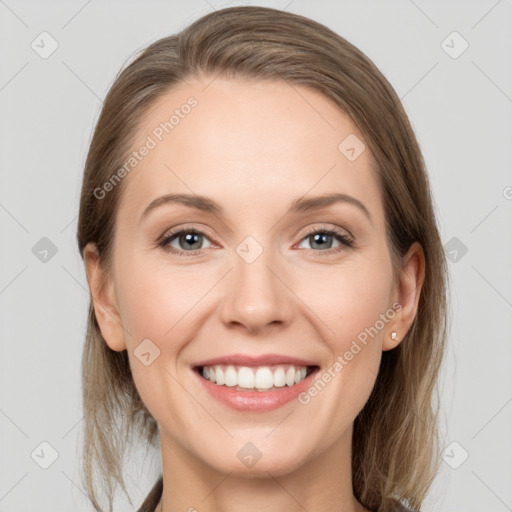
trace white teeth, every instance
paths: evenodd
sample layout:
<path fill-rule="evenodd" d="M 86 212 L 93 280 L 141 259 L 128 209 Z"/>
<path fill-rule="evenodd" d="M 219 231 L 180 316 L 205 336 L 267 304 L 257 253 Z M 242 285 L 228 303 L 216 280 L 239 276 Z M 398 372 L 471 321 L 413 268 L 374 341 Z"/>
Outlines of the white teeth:
<path fill-rule="evenodd" d="M 295 368 L 292 366 L 291 365 L 288 369 L 288 370 L 286 373 L 286 385 L 291 386 L 293 386 L 295 382 L 294 380 L 295 378 Z"/>
<path fill-rule="evenodd" d="M 259 389 L 270 389 L 273 385 L 273 375 L 269 367 L 261 367 L 257 369 L 255 379 L 255 387 Z"/>
<path fill-rule="evenodd" d="M 296 367 L 292 365 L 279 365 L 256 367 L 239 366 L 229 365 L 215 365 L 208 367 L 203 367 L 202 374 L 204 378 L 219 385 L 248 389 L 255 389 L 259 391 L 265 391 L 274 388 L 278 388 L 297 384 L 306 378 L 307 371 L 307 367 Z"/>
<path fill-rule="evenodd" d="M 224 374 L 224 380 L 225 380 L 224 384 L 229 387 L 233 387 L 237 385 L 238 384 L 237 379 L 237 373 L 234 367 L 229 365 Z"/>
<path fill-rule="evenodd" d="M 220 368 L 216 368 L 215 371 L 215 382 L 220 385 L 223 385 L 224 383 L 224 374 Z"/>
<path fill-rule="evenodd" d="M 278 367 L 274 372 L 273 377 L 273 382 L 274 386 L 278 387 L 282 387 L 286 385 L 285 374 L 284 370 L 282 367 Z"/>
<path fill-rule="evenodd" d="M 237 381 L 238 386 L 246 388 L 255 388 L 255 377 L 254 373 L 250 368 L 246 367 L 241 367 L 238 372 L 238 383 Z M 222 373 L 220 369 L 218 370 Z M 216 383 L 219 384 L 219 382 Z"/>

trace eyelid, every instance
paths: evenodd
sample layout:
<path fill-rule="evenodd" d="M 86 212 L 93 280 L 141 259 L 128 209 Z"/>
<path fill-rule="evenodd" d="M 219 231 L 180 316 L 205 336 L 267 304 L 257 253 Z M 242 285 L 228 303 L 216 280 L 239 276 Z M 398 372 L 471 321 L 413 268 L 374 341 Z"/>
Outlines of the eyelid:
<path fill-rule="evenodd" d="M 191 251 L 186 251 L 170 246 L 170 238 L 176 239 L 175 238 L 182 233 L 190 233 L 190 232 L 198 234 L 208 239 L 213 246 L 220 245 L 215 241 L 215 237 L 211 236 L 209 228 L 203 227 L 199 228 L 185 224 L 178 227 L 168 229 L 156 240 L 156 248 L 162 249 L 166 252 L 180 256 L 194 256 L 199 254 L 205 249 L 198 249 Z"/>
<path fill-rule="evenodd" d="M 209 240 L 212 245 L 220 245 L 210 233 L 210 229 L 205 226 L 200 228 L 186 224 L 178 227 L 166 230 L 163 235 L 158 238 L 157 245 L 167 251 L 177 254 L 191 256 L 198 254 L 205 249 L 198 249 L 191 251 L 186 251 L 172 247 L 168 243 L 170 238 L 174 238 L 181 233 L 194 233 L 203 236 Z M 309 228 L 306 232 L 301 235 L 299 240 L 293 247 L 301 244 L 306 239 L 313 234 L 318 233 L 327 233 L 340 238 L 339 242 L 342 247 L 325 249 L 326 250 L 305 249 L 312 252 L 331 254 L 354 246 L 355 239 L 351 233 L 346 229 L 331 225 L 326 225 L 320 224 Z"/>
<path fill-rule="evenodd" d="M 354 248 L 355 246 L 355 239 L 348 230 L 336 226 L 318 225 L 311 228 L 301 236 L 299 242 L 293 246 L 299 245 L 310 236 L 317 233 L 326 233 L 338 239 L 340 246 L 323 250 L 305 249 L 308 251 L 313 251 L 314 253 L 327 255 L 340 252 L 344 250 Z"/>
<path fill-rule="evenodd" d="M 183 231 L 192 232 L 200 234 L 207 237 L 212 243 L 215 242 L 215 237 L 210 230 L 206 226 L 196 227 L 197 223 L 193 225 L 185 224 L 174 228 L 167 229 L 158 239 L 160 241 L 164 240 Z"/>
<path fill-rule="evenodd" d="M 301 240 L 310 235 L 317 232 L 332 232 L 337 234 L 344 235 L 347 239 L 348 237 L 351 241 L 355 241 L 355 238 L 349 230 L 345 228 L 338 227 L 338 226 L 320 223 L 320 224 L 315 225 L 307 230 L 302 236 Z"/>

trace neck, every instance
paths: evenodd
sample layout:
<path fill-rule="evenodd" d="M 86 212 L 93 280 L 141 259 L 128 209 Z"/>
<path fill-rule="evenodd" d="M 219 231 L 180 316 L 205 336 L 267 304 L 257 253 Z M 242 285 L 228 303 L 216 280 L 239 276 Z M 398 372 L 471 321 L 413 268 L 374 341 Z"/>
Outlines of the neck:
<path fill-rule="evenodd" d="M 254 512 L 264 510 L 268 512 L 280 512 L 284 510 L 291 512 L 362 512 L 366 510 L 357 501 L 353 495 L 351 465 L 351 450 L 352 428 L 349 428 L 333 446 L 309 460 L 298 468 L 280 474 L 271 470 L 265 471 L 263 476 L 249 477 L 234 472 L 222 473 L 187 451 L 164 431 L 160 429 L 163 475 L 163 496 L 156 510 L 160 512 L 175 512 L 179 511 L 200 512 Z"/>

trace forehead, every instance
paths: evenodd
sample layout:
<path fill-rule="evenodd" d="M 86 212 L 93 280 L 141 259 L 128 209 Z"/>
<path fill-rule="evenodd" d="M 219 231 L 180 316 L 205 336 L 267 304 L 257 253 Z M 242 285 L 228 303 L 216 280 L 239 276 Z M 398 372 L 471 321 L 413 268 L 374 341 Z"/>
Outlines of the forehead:
<path fill-rule="evenodd" d="M 363 137 L 351 119 L 332 101 L 313 89 L 281 81 L 252 81 L 208 77 L 179 84 L 160 97 L 143 118 L 133 150 L 138 153 L 136 165 L 127 177 L 121 207 L 127 216 L 139 214 L 150 201 L 163 194 L 181 192 L 209 196 L 227 206 L 232 205 L 235 215 L 237 208 L 252 205 L 267 210 L 306 194 L 340 192 L 366 199 L 368 209 L 379 210 L 380 197 L 370 152 L 364 149 Z"/>

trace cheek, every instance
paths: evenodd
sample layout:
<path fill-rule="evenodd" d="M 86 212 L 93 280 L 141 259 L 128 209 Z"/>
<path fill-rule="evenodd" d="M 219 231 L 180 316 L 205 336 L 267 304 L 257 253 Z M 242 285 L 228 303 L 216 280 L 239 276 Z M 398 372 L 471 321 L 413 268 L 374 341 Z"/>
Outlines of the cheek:
<path fill-rule="evenodd" d="M 389 302 L 392 283 L 392 279 L 390 262 L 382 261 L 378 263 L 373 258 L 359 259 L 354 259 L 339 266 L 327 268 L 319 268 L 313 272 L 305 272 L 303 277 L 298 277 L 296 281 L 296 290 L 307 306 L 315 313 L 325 326 L 325 331 L 329 337 L 332 351 L 338 354 L 347 350 L 353 340 L 359 339 L 363 342 L 369 329 L 376 325 L 379 335 L 372 329 L 373 338 L 379 338 L 385 324 L 381 318 L 391 306 Z"/>
<path fill-rule="evenodd" d="M 328 268 L 320 268 L 315 272 L 303 274 L 307 277 L 297 278 L 297 286 L 301 287 L 298 295 L 306 298 L 305 303 L 317 316 L 323 325 L 324 340 L 329 349 L 330 357 L 317 379 L 322 381 L 317 386 L 313 385 L 303 398 L 304 405 L 311 403 L 319 422 L 324 421 L 332 423 L 333 427 L 331 434 L 335 438 L 338 426 L 355 417 L 367 401 L 375 382 L 379 369 L 382 353 L 382 339 L 388 322 L 396 315 L 390 304 L 392 284 L 392 271 L 390 259 L 382 256 L 382 251 L 376 251 L 359 258 L 349 258 L 340 266 Z M 316 409 L 323 403 L 323 412 Z M 323 397 L 316 400 L 317 395 Z"/>
<path fill-rule="evenodd" d="M 172 410 L 173 420 L 179 428 L 186 428 L 181 422 L 187 419 L 176 413 L 190 406 L 188 395 L 183 393 L 183 389 L 179 383 L 183 376 L 179 367 L 181 351 L 195 337 L 198 323 L 194 321 L 194 313 L 199 305 L 198 301 L 212 285 L 208 280 L 198 278 L 197 273 L 182 267 L 174 267 L 161 261 L 156 263 L 150 258 L 134 255 L 120 260 L 116 272 L 118 300 L 125 332 L 127 348 L 134 381 L 141 398 L 155 419 L 160 423 L 164 423 Z"/>
<path fill-rule="evenodd" d="M 384 259 L 378 263 L 374 258 L 354 260 L 343 266 L 320 271 L 300 280 L 302 288 L 298 295 L 307 297 L 307 305 L 318 317 L 324 326 L 325 342 L 330 352 L 330 360 L 326 361 L 315 380 L 299 400 L 309 412 L 313 430 L 330 424 L 323 441 L 326 447 L 337 438 L 340 432 L 352 422 L 367 401 L 378 373 L 382 354 L 382 337 L 387 324 L 395 313 L 389 302 L 392 281 L 391 264 Z M 320 287 L 319 282 L 325 283 Z"/>
<path fill-rule="evenodd" d="M 141 257 L 126 259 L 119 273 L 118 280 L 120 284 L 118 289 L 120 309 L 122 313 L 123 322 L 130 334 L 129 346 L 140 343 L 141 339 L 150 338 L 158 344 L 170 338 L 179 341 L 172 333 L 182 329 L 187 323 L 185 319 L 193 310 L 202 296 L 207 292 L 214 280 L 204 272 L 200 274 L 197 270 L 193 270 L 192 266 L 171 266 L 164 261 Z"/>

